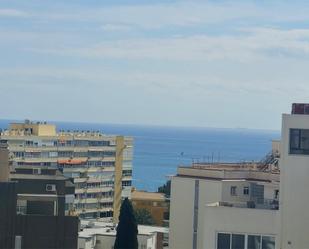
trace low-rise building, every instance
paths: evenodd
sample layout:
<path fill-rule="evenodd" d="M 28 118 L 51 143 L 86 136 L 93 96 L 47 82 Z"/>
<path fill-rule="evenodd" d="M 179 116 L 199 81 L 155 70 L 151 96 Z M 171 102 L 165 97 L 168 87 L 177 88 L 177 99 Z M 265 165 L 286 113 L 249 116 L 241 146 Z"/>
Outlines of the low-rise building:
<path fill-rule="evenodd" d="M 97 221 L 81 220 L 81 231 L 79 232 L 78 247 L 80 249 L 113 249 L 116 237 L 116 226 L 111 223 L 107 223 L 103 221 Z M 164 239 L 168 233 L 168 228 L 162 227 L 150 226 L 138 225 L 138 249 L 162 249 L 165 242 Z"/>
<path fill-rule="evenodd" d="M 155 225 L 159 226 L 163 226 L 168 218 L 169 207 L 168 206 L 169 204 L 167 199 L 164 194 L 160 193 L 150 192 L 143 191 L 133 190 L 131 194 L 131 201 L 134 208 L 135 209 L 146 209 L 151 215 L 155 223 Z"/>

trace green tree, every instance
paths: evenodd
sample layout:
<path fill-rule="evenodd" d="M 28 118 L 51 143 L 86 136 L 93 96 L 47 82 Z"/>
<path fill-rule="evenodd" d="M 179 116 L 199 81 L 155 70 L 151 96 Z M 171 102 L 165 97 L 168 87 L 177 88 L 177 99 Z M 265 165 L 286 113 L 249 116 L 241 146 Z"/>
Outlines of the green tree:
<path fill-rule="evenodd" d="M 116 238 L 114 246 L 115 249 L 138 249 L 138 239 L 137 241 L 138 230 L 133 208 L 131 202 L 130 202 L 127 197 L 123 202 L 121 206 L 119 218 L 119 222 L 117 227 L 117 231 Z"/>
<path fill-rule="evenodd" d="M 155 223 L 153 218 L 151 214 L 147 209 L 142 208 L 140 209 L 135 209 L 135 215 L 137 223 L 143 225 L 154 225 Z"/>

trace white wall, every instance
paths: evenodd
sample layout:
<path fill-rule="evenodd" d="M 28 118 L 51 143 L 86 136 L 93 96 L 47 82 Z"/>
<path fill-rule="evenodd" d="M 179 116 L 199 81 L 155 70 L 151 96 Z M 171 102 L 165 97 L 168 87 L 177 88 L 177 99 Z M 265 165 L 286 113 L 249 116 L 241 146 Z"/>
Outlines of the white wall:
<path fill-rule="evenodd" d="M 202 248 L 204 229 L 205 224 L 204 221 L 204 217 L 205 205 L 208 204 L 221 201 L 222 195 L 222 182 L 220 181 L 200 180 L 199 193 L 199 202 L 198 223 L 198 235 L 197 248 Z M 192 230 L 192 225 L 191 228 Z"/>
<path fill-rule="evenodd" d="M 245 208 L 225 207 L 211 207 L 207 206 L 209 207 L 205 207 L 204 218 L 205 227 L 203 236 L 203 245 L 198 248 L 216 249 L 216 236 L 217 232 L 226 232 L 246 234 L 254 234 L 271 235 L 275 236 L 278 234 L 279 226 L 279 212 L 274 210 L 250 209 Z M 277 237 L 276 248 L 278 248 L 279 242 Z"/>
<path fill-rule="evenodd" d="M 274 199 L 275 197 L 275 190 L 279 190 L 279 183 L 276 184 L 272 183 L 267 183 L 263 184 L 264 186 L 264 198 L 267 199 Z"/>
<path fill-rule="evenodd" d="M 183 249 L 192 248 L 193 244 L 193 228 L 194 206 L 194 202 L 195 180 L 199 179 L 199 195 L 198 218 L 197 248 L 203 248 L 203 240 L 205 232 L 205 226 L 216 221 L 204 222 L 205 212 L 205 205 L 221 201 L 226 202 L 236 202 L 245 203 L 250 200 L 250 195 L 243 195 L 243 187 L 249 187 L 250 192 L 250 182 L 241 180 L 211 180 L 203 178 L 183 177 L 178 177 L 176 176 L 172 178 L 171 193 L 170 218 L 169 248 L 174 249 Z M 258 183 L 264 185 L 265 197 L 271 199 L 273 198 L 274 189 L 278 187 L 276 184 L 270 183 Z M 237 195 L 232 197 L 230 191 L 231 186 L 237 186 Z M 246 210 L 242 208 L 241 210 Z"/>
<path fill-rule="evenodd" d="M 192 248 L 193 232 L 193 219 L 194 197 L 194 179 L 186 178 L 173 177 L 171 183 L 171 190 L 170 213 L 170 227 L 169 244 L 169 248 L 174 249 L 185 249 Z"/>
<path fill-rule="evenodd" d="M 176 249 L 183 249 L 192 248 L 193 242 L 193 228 L 194 206 L 195 179 L 191 178 L 177 177 L 172 177 L 171 193 L 170 218 L 169 248 Z M 204 222 L 203 224 L 204 208 L 205 204 L 220 201 L 221 199 L 221 181 L 212 181 L 203 179 L 199 179 L 199 190 L 198 223 L 197 247 L 199 248 L 202 243 L 202 237 Z"/>
<path fill-rule="evenodd" d="M 96 235 L 96 242 L 95 249 L 112 249 L 114 245 L 115 241 L 115 236 L 103 235 Z"/>
<path fill-rule="evenodd" d="M 250 200 L 250 194 L 248 195 L 244 195 L 243 192 L 244 187 L 249 187 L 249 192 L 250 190 L 250 183 L 246 181 L 223 181 L 222 184 L 222 201 L 227 202 L 246 202 Z M 231 195 L 230 191 L 232 186 L 236 186 L 237 190 L 237 195 L 233 196 Z"/>
<path fill-rule="evenodd" d="M 96 244 L 94 248 L 97 249 L 113 249 L 113 248 L 115 241 L 115 236 L 107 235 L 98 235 L 100 234 L 96 235 Z M 151 234 L 153 235 L 138 235 L 138 248 L 141 249 L 143 244 L 144 245 L 145 245 L 147 249 L 155 249 L 156 243 L 156 234 Z"/>
<path fill-rule="evenodd" d="M 94 248 L 96 241 L 96 237 L 94 234 L 93 237 L 89 238 L 83 238 L 79 237 L 78 240 L 78 249 L 94 249 Z"/>
<path fill-rule="evenodd" d="M 281 156 L 280 162 L 281 172 L 280 199 L 281 219 L 281 248 L 295 248 L 299 249 L 308 248 L 309 242 L 308 230 L 309 226 L 309 196 L 308 192 L 309 188 L 309 155 L 289 155 L 289 129 L 292 128 L 309 129 L 309 115 L 291 115 L 283 114 L 282 131 Z"/>

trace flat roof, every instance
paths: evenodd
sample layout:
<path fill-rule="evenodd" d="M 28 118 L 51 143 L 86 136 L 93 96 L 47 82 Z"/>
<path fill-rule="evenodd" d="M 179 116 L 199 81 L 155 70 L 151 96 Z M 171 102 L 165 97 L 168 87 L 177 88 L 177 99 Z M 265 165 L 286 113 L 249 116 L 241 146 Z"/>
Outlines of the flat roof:
<path fill-rule="evenodd" d="M 81 226 L 84 230 L 79 232 L 79 238 L 89 238 L 95 235 L 116 236 L 116 226 L 112 223 L 101 221 L 85 220 L 81 219 Z M 158 232 L 163 233 L 169 233 L 169 229 L 167 227 L 149 226 L 142 225 L 138 225 L 138 235 L 150 236 L 151 235 Z"/>
<path fill-rule="evenodd" d="M 234 168 L 233 166 L 227 167 L 222 167 L 215 165 L 214 168 L 211 164 L 209 167 L 204 165 L 196 167 L 195 165 L 191 167 L 178 167 L 177 171 L 177 175 L 173 177 L 188 178 L 194 178 L 201 179 L 218 181 L 227 180 L 241 180 L 254 181 L 265 182 L 280 181 L 280 172 L 274 171 L 264 171 L 249 167 L 239 168 Z M 233 163 L 228 165 L 234 165 Z"/>
<path fill-rule="evenodd" d="M 136 190 L 131 193 L 131 199 L 132 201 L 137 200 L 141 200 L 158 201 L 165 201 L 166 198 L 165 197 L 163 193 L 150 192 L 144 191 L 140 191 Z"/>

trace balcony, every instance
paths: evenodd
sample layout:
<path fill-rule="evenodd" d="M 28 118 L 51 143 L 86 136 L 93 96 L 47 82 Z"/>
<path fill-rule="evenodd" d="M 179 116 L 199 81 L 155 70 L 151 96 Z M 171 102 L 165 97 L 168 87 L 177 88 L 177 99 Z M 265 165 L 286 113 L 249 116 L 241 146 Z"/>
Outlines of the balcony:
<path fill-rule="evenodd" d="M 278 200 L 272 199 L 265 199 L 258 202 L 254 201 L 242 202 L 217 202 L 210 205 L 208 206 L 221 206 L 228 207 L 243 208 L 258 209 L 275 210 L 279 210 L 279 204 Z"/>

